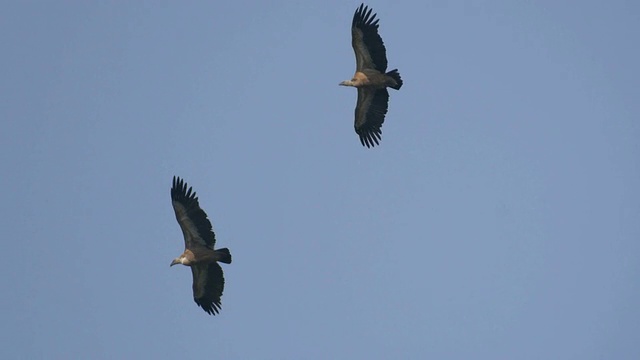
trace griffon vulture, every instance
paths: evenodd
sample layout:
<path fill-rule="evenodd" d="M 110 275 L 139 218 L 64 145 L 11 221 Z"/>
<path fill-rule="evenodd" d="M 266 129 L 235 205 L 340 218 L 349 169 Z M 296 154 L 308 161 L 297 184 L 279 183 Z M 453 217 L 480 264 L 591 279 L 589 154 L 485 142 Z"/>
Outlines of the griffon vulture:
<path fill-rule="evenodd" d="M 172 261 L 170 266 L 180 264 L 191 267 L 193 278 L 193 291 L 194 301 L 206 312 L 211 315 L 217 314 L 221 308 L 221 298 L 224 288 L 224 280 L 222 268 L 217 262 L 230 264 L 232 259 L 229 249 L 225 248 L 214 250 L 215 235 L 212 229 L 212 225 L 206 214 L 200 207 L 196 194 L 190 186 L 187 191 L 187 185 L 182 179 L 174 177 L 171 192 L 172 203 L 176 218 L 181 228 L 184 237 L 185 247 L 184 253 Z"/>
<path fill-rule="evenodd" d="M 379 144 L 382 133 L 381 129 L 388 107 L 388 87 L 398 90 L 404 85 L 397 68 L 385 73 L 387 66 L 386 50 L 383 42 L 378 32 L 378 20 L 370 8 L 361 4 L 354 14 L 351 31 L 352 35 L 352 45 L 356 58 L 356 71 L 352 79 L 341 82 L 339 85 L 356 87 L 358 92 L 357 104 L 355 111 L 355 131 L 359 136 L 363 146 L 371 147 Z"/>

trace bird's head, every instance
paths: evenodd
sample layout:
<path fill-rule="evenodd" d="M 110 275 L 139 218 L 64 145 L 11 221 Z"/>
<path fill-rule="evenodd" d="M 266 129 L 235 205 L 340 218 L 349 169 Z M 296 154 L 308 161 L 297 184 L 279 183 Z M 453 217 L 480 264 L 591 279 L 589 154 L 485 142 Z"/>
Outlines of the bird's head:
<path fill-rule="evenodd" d="M 365 70 L 361 71 L 356 71 L 356 72 L 352 78 L 352 79 L 343 81 L 338 85 L 346 86 L 359 87 L 366 86 L 370 81 L 370 80 L 367 75 L 363 72 Z"/>
<path fill-rule="evenodd" d="M 177 264 L 184 264 L 184 255 L 180 255 L 182 256 L 176 258 L 171 262 L 170 267 Z"/>

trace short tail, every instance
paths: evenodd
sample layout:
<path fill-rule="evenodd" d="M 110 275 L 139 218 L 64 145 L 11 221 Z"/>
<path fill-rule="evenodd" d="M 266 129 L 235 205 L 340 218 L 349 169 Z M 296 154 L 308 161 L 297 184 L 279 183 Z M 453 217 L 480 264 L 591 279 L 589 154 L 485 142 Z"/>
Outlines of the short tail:
<path fill-rule="evenodd" d="M 399 90 L 403 84 L 403 82 L 397 68 L 386 73 L 386 75 L 390 78 L 387 86 L 392 88 L 396 90 Z"/>
<path fill-rule="evenodd" d="M 217 255 L 218 255 L 218 261 L 226 264 L 230 264 L 232 262 L 232 258 L 230 252 L 228 248 L 223 248 L 215 250 Z"/>

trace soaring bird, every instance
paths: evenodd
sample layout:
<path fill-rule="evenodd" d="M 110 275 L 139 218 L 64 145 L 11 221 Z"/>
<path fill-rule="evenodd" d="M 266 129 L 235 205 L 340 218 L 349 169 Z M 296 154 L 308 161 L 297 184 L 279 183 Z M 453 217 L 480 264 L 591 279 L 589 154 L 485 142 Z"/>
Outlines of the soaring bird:
<path fill-rule="evenodd" d="M 352 79 L 341 82 L 339 85 L 356 87 L 358 91 L 358 97 L 355 112 L 355 131 L 358 135 L 363 146 L 371 147 L 379 144 L 382 133 L 381 129 L 388 107 L 388 87 L 398 90 L 404 85 L 397 68 L 385 73 L 387 66 L 386 49 L 378 31 L 378 21 L 375 12 L 372 16 L 372 10 L 363 4 L 354 13 L 352 24 L 352 45 L 356 58 L 356 71 Z"/>
<path fill-rule="evenodd" d="M 194 300 L 198 306 L 202 307 L 204 311 L 211 315 L 219 313 L 221 306 L 221 298 L 225 283 L 222 269 L 217 262 L 230 264 L 232 260 L 229 249 L 223 248 L 215 250 L 215 235 L 212 229 L 212 225 L 206 214 L 200 207 L 196 194 L 183 180 L 174 176 L 171 192 L 172 203 L 176 218 L 181 228 L 184 237 L 185 249 L 183 253 L 172 261 L 170 266 L 180 264 L 191 267 L 193 278 L 193 292 Z"/>

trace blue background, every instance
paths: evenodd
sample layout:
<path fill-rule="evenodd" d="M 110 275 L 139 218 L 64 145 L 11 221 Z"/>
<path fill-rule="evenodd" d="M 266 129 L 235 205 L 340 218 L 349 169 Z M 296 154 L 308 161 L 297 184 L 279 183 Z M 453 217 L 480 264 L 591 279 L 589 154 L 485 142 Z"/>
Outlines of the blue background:
<path fill-rule="evenodd" d="M 391 69 L 398 67 L 406 85 L 392 92 L 381 145 L 372 150 L 362 147 L 352 127 L 356 90 L 337 86 L 352 75 L 356 65 L 349 37 L 352 15 L 359 3 L 347 1 L 306 2 L 220 1 L 4 2 L 0 7 L 0 85 L 1 243 L 3 274 L 0 278 L 1 358 L 72 358 L 377 359 L 640 359 L 640 192 L 640 70 L 640 3 L 631 1 L 504 1 L 380 1 L 368 3 L 378 14 Z M 197 192 L 217 234 L 217 247 L 230 247 L 235 262 L 224 267 L 227 282 L 220 316 L 207 316 L 192 300 L 190 270 L 168 264 L 183 251 L 183 239 L 170 204 L 171 176 L 181 175 Z"/>

